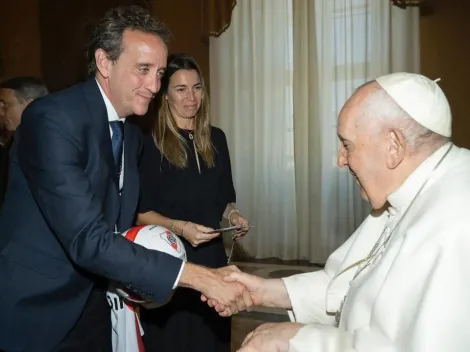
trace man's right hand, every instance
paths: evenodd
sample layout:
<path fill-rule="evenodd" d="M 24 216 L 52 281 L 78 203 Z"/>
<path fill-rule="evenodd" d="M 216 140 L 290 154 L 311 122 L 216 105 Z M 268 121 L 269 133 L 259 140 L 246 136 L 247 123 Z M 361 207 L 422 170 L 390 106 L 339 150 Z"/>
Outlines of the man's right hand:
<path fill-rule="evenodd" d="M 192 288 L 202 293 L 202 295 L 217 302 L 220 308 L 218 311 L 221 316 L 229 316 L 240 311 L 250 309 L 253 303 L 251 296 L 243 285 L 235 281 L 231 282 L 225 281 L 224 278 L 228 273 L 239 271 L 237 267 L 230 267 L 215 269 L 198 266 L 190 263 L 186 263 L 183 270 L 178 286 Z"/>
<path fill-rule="evenodd" d="M 237 282 L 241 284 L 246 287 L 255 306 L 261 306 L 265 304 L 264 299 L 265 301 L 266 292 L 267 280 L 256 276 L 241 272 L 233 272 L 224 278 L 224 282 L 231 282 L 229 283 Z"/>

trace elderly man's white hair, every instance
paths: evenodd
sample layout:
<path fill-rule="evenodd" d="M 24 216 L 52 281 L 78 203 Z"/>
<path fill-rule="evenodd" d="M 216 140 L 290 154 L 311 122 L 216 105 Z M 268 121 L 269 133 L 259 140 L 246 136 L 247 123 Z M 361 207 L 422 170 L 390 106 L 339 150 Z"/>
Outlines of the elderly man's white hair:
<path fill-rule="evenodd" d="M 361 118 L 369 120 L 371 128 L 378 128 L 380 132 L 386 129 L 396 129 L 401 132 L 407 144 L 413 152 L 418 153 L 422 151 L 433 151 L 437 149 L 442 145 L 451 139 L 438 134 L 426 128 L 410 117 L 380 86 L 374 79 L 362 85 L 356 89 L 356 92 L 371 85 L 375 89 L 370 89 L 368 95 L 361 104 Z"/>

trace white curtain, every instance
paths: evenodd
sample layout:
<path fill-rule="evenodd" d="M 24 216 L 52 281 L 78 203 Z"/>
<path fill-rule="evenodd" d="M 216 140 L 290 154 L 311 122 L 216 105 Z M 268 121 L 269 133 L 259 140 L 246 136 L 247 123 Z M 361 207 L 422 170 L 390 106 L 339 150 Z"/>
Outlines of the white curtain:
<path fill-rule="evenodd" d="M 305 259 L 311 262 L 321 262 L 351 234 L 369 211 L 369 206 L 361 200 L 357 188 L 347 170 L 341 170 L 335 165 L 338 143 L 336 135 L 337 116 L 342 105 L 359 85 L 382 74 L 398 71 L 419 72 L 419 10 L 402 10 L 391 6 L 387 0 L 239 0 L 234 10 L 231 26 L 222 36 L 210 42 L 211 89 L 214 124 L 220 126 L 227 135 L 231 156 L 238 206 L 255 227 L 240 244 L 249 256 L 260 258 L 274 257 L 286 260 Z"/>

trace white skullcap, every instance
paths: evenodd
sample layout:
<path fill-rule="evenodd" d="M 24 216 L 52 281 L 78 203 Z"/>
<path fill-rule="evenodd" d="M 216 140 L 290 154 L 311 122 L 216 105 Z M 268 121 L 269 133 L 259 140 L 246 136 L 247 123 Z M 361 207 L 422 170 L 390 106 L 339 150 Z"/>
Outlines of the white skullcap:
<path fill-rule="evenodd" d="M 452 118 L 449 104 L 443 92 L 436 82 L 440 80 L 433 81 L 428 78 L 418 74 L 405 73 L 394 73 L 377 78 L 376 81 L 399 106 L 412 118 L 420 124 L 430 130 L 440 135 L 447 137 L 451 137 L 451 128 Z"/>

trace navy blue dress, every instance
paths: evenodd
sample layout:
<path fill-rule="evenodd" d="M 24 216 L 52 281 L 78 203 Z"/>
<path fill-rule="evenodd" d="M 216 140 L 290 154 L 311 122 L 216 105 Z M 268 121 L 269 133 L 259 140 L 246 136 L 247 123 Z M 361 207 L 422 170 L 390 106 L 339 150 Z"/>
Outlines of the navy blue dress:
<path fill-rule="evenodd" d="M 179 130 L 180 134 L 186 139 L 188 147 L 188 168 L 179 169 L 168 162 L 162 155 L 154 143 L 153 138 L 149 135 L 144 138 L 144 144 L 140 167 L 141 191 L 139 212 L 155 211 L 166 217 L 190 222 L 218 229 L 227 204 L 236 201 L 235 191 L 233 185 L 228 147 L 224 132 L 216 127 L 211 127 L 211 140 L 215 150 L 215 167 L 209 168 L 205 165 L 203 158 L 199 155 L 201 174 L 199 172 L 192 142 L 189 137 L 189 131 Z M 163 307 L 152 310 L 142 310 L 142 320 L 145 332 L 144 339 L 146 351 L 179 352 L 183 351 L 230 352 L 230 338 L 231 322 L 230 318 L 222 318 L 212 309 L 200 301 L 200 293 L 189 289 L 178 288 L 171 301 Z M 210 267 L 219 267 L 226 266 L 226 255 L 221 235 L 211 241 L 194 248 L 186 240 L 181 237 L 186 249 L 188 261 Z"/>

